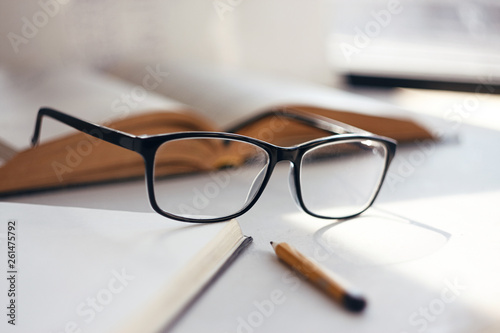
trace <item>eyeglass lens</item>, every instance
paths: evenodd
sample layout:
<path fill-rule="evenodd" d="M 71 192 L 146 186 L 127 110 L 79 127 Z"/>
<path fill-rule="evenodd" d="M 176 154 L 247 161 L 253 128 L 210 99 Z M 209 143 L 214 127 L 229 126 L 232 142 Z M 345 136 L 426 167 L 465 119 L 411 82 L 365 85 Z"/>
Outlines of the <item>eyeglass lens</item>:
<path fill-rule="evenodd" d="M 154 191 L 157 204 L 163 211 L 180 217 L 205 219 L 225 217 L 239 212 L 251 202 L 261 185 L 269 165 L 269 154 L 263 149 L 250 143 L 220 138 L 190 138 L 169 141 L 160 146 L 156 154 L 154 170 Z"/>
<path fill-rule="evenodd" d="M 334 218 L 340 218 L 357 214 L 369 206 L 377 192 L 382 180 L 385 168 L 387 153 L 386 146 L 377 141 L 362 139 L 329 143 L 318 146 L 306 152 L 303 157 L 301 165 L 301 172 L 300 189 L 305 207 L 314 214 L 325 217 Z"/>

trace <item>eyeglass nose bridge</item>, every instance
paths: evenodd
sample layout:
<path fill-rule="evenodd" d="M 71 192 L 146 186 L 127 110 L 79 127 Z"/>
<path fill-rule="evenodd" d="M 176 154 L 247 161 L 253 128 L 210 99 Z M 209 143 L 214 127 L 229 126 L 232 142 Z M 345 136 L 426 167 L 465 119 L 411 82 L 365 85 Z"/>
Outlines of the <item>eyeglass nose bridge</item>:
<path fill-rule="evenodd" d="M 278 147 L 277 154 L 277 162 L 284 161 L 289 161 L 293 163 L 291 164 L 295 164 L 299 155 L 299 149 L 296 147 Z"/>
<path fill-rule="evenodd" d="M 298 181 L 298 168 L 300 168 L 300 152 L 298 147 L 279 147 L 277 151 L 277 162 L 284 161 L 288 161 L 290 165 L 289 166 L 289 178 L 288 176 L 289 184 L 289 190 L 296 204 L 303 209 L 303 206 L 299 197 Z"/>

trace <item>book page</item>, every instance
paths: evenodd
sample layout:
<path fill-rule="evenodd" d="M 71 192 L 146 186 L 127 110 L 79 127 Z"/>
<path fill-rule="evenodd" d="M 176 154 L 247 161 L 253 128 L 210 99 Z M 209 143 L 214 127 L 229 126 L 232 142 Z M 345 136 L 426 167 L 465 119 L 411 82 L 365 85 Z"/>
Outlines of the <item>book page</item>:
<path fill-rule="evenodd" d="M 155 110 L 168 110 L 172 111 L 186 109 L 184 105 L 171 99 L 157 94 L 155 89 L 169 75 L 160 68 L 146 66 L 138 72 L 141 77 L 141 82 L 137 84 L 126 82 L 108 75 L 87 69 L 69 67 L 43 72 L 0 68 L 0 95 L 3 105 L 0 123 L 0 138 L 4 144 L 18 150 L 28 148 L 34 128 L 37 114 L 40 107 L 50 107 L 83 119 L 101 124 L 114 120 L 122 119 L 137 112 Z M 71 128 L 56 121 L 49 120 L 43 122 L 42 135 L 42 141 L 76 131 Z"/>
<path fill-rule="evenodd" d="M 144 308 L 183 268 L 210 241 L 225 227 L 227 223 L 201 224 L 188 224 L 170 220 L 155 213 L 138 213 L 6 203 L 0 203 L 0 244 L 2 249 L 0 267 L 2 273 L 10 276 L 12 281 L 2 278 L 0 283 L 2 304 L 13 304 L 12 311 L 4 307 L 0 328 L 2 332 L 80 332 L 105 332 L 114 327 L 123 325 L 124 321 Z M 14 237 L 9 244 L 11 261 L 7 261 L 7 237 Z M 188 292 L 197 286 L 178 285 L 179 289 Z M 7 322 L 6 312 L 12 315 L 13 325 Z M 13 293 L 7 295 L 9 288 Z"/>
<path fill-rule="evenodd" d="M 169 73 L 169 77 L 158 87 L 158 92 L 195 108 L 207 117 L 224 127 L 251 114 L 276 106 L 291 105 L 307 105 L 381 116 L 400 115 L 401 111 L 394 107 L 379 101 L 323 85 L 299 81 L 282 77 L 267 76 L 245 71 L 201 66 L 196 64 L 178 63 L 171 63 L 163 65 Z M 110 69 L 111 74 L 134 83 L 141 82 L 140 70 L 145 64 L 124 63 Z"/>

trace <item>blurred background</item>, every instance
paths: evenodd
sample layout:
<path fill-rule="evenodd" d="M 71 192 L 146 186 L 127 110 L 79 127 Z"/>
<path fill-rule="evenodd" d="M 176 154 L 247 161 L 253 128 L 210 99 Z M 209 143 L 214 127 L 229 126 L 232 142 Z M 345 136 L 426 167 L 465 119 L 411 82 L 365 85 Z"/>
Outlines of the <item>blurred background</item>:
<path fill-rule="evenodd" d="M 5 1 L 0 2 L 0 69 L 24 68 L 47 69 L 60 66 L 79 65 L 105 70 L 117 63 L 132 61 L 146 62 L 181 61 L 195 62 L 205 65 L 220 65 L 285 76 L 336 86 L 347 84 L 426 87 L 457 90 L 474 90 L 482 80 L 497 88 L 500 76 L 500 2 L 492 0 L 369 0 L 315 0 L 305 1 L 275 0 L 271 1 L 247 0 L 170 0 L 119 1 L 31 0 L 19 2 Z"/>
<path fill-rule="evenodd" d="M 260 1 L 226 0 L 202 1 L 196 0 L 184 1 L 180 0 L 112 1 L 39 0 L 20 3 L 2 2 L 0 6 L 1 18 L 0 22 L 2 34 L 1 63 L 16 66 L 32 66 L 41 67 L 76 64 L 105 69 L 118 62 L 122 63 L 130 60 L 141 62 L 184 61 L 210 65 L 220 65 L 290 75 L 321 82 L 330 82 L 331 76 L 328 70 L 326 55 L 326 28 L 324 24 L 328 19 L 322 1 Z"/>

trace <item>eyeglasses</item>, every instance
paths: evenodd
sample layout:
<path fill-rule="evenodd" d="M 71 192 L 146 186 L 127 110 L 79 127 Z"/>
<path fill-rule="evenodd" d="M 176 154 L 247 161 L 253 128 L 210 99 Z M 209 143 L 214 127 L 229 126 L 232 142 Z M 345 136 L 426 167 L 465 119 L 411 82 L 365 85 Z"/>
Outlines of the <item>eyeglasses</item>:
<path fill-rule="evenodd" d="M 38 143 L 43 115 L 50 117 L 97 138 L 140 154 L 145 161 L 145 176 L 150 204 L 157 213 L 172 219 L 187 222 L 219 222 L 240 216 L 249 210 L 261 195 L 277 163 L 281 161 L 290 161 L 290 189 L 296 202 L 306 213 L 319 218 L 336 219 L 352 217 L 365 211 L 376 198 L 396 149 L 396 142 L 391 139 L 375 135 L 331 119 L 299 112 L 292 109 L 267 112 L 251 118 L 230 131 L 235 131 L 268 116 L 283 117 L 324 130 L 331 135 L 289 147 L 282 147 L 247 136 L 226 132 L 180 132 L 157 135 L 134 135 L 91 123 L 49 108 L 41 108 L 38 113 L 32 144 Z"/>

